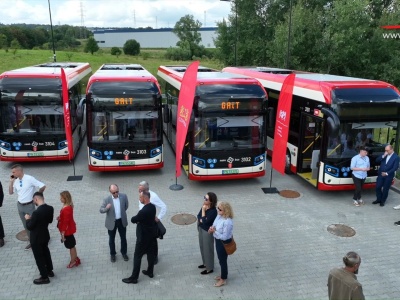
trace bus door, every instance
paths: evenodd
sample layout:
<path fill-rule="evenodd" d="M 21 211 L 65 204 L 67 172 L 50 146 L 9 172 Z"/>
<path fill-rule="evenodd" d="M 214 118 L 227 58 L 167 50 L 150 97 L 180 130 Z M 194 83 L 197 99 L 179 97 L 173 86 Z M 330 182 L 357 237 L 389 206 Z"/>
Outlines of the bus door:
<path fill-rule="evenodd" d="M 311 183 L 316 186 L 317 185 L 318 167 L 319 158 L 320 154 L 320 150 L 322 142 L 323 124 L 323 119 L 307 114 L 302 114 L 300 128 L 301 128 L 299 142 L 297 172 Z"/>

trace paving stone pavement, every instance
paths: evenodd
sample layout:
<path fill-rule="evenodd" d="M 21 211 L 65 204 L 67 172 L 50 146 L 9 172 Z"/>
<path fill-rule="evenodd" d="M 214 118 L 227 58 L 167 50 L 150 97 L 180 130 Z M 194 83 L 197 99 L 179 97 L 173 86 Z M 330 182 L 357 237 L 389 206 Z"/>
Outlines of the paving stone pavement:
<path fill-rule="evenodd" d="M 24 164 L 25 173 L 32 175 L 46 183 L 45 196 L 47 203 L 55 207 L 55 218 L 61 207 L 59 192 L 69 190 L 72 194 L 75 205 L 75 216 L 78 230 L 76 234 L 78 254 L 83 264 L 76 268 L 68 269 L 69 253 L 60 242 L 56 222 L 50 225 L 51 238 L 50 247 L 53 259 L 55 276 L 48 285 L 36 286 L 32 282 L 39 274 L 31 251 L 23 251 L 27 243 L 17 240 L 16 236 L 23 228 L 17 213 L 16 195 L 8 196 L 8 188 L 11 163 L 0 162 L 0 178 L 6 193 L 4 204 L 0 210 L 6 234 L 6 245 L 0 249 L 0 299 L 220 299 L 327 299 L 327 277 L 330 269 L 342 265 L 342 256 L 349 251 L 356 251 L 363 257 L 358 277 L 367 299 L 400 299 L 400 263 L 398 259 L 400 244 L 400 228 L 392 224 L 400 219 L 400 212 L 391 208 L 400 203 L 399 194 L 391 190 L 385 207 L 373 206 L 374 190 L 365 191 L 363 197 L 366 205 L 359 207 L 352 206 L 352 191 L 320 192 L 296 176 L 282 176 L 274 171 L 272 185 L 280 190 L 287 189 L 300 192 L 300 198 L 287 199 L 275 194 L 264 194 L 261 187 L 269 187 L 269 176 L 255 179 L 219 182 L 192 182 L 181 176 L 177 181 L 185 187 L 182 191 L 172 191 L 168 187 L 175 183 L 173 154 L 167 144 L 165 148 L 165 166 L 162 170 L 133 172 L 95 173 L 88 171 L 86 147 L 81 148 L 75 163 L 75 175 L 84 175 L 82 181 L 67 181 L 68 176 L 74 175 L 73 167 L 70 163 L 60 162 Z M 98 212 L 103 198 L 108 195 L 108 184 L 117 183 L 121 191 L 127 193 L 130 203 L 128 217 L 135 215 L 138 209 L 137 184 L 142 180 L 150 181 L 150 188 L 159 194 L 169 207 L 163 222 L 168 231 L 165 238 L 159 241 L 159 263 L 155 267 L 153 280 L 141 274 L 138 285 L 124 284 L 121 280 L 131 274 L 133 266 L 133 254 L 135 242 L 135 225 L 130 223 L 127 230 L 129 262 L 125 262 L 118 252 L 116 264 L 110 262 L 107 231 L 104 226 L 105 216 Z M 234 210 L 234 236 L 238 246 L 237 252 L 228 259 L 229 275 L 228 284 L 220 288 L 213 287 L 214 277 L 220 270 L 216 255 L 214 274 L 203 276 L 197 267 L 201 262 L 197 237 L 196 224 L 182 226 L 171 223 L 171 217 L 179 213 L 197 214 L 203 201 L 203 195 L 209 191 L 215 192 L 220 200 L 230 201 Z M 332 224 L 344 224 L 356 229 L 356 236 L 349 238 L 338 237 L 329 233 L 326 228 Z M 147 261 L 144 257 L 141 268 L 146 269 Z M 118 234 L 116 243 L 119 247 Z"/>

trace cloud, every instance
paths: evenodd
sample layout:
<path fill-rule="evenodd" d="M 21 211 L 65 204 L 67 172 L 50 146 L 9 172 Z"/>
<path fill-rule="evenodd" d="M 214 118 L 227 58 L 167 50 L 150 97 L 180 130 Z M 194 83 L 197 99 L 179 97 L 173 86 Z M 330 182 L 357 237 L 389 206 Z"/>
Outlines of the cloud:
<path fill-rule="evenodd" d="M 168 27 L 173 27 L 180 18 L 186 15 L 193 15 L 195 20 L 200 21 L 203 25 L 208 27 L 215 26 L 217 22 L 227 17 L 230 12 L 230 3 L 216 0 L 50 0 L 53 24 L 81 26 L 82 22 L 88 27 L 151 27 L 155 28 Z M 50 24 L 48 6 L 48 1 L 44 0 L 0 0 L 0 22 L 4 24 L 26 23 L 27 24 Z"/>

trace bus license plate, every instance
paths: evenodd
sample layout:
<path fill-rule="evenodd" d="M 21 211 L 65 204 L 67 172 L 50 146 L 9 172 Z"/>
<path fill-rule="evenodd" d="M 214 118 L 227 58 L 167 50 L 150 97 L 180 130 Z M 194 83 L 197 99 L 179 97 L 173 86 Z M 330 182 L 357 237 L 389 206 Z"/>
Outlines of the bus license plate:
<path fill-rule="evenodd" d="M 229 174 L 239 174 L 239 169 L 230 169 L 228 170 L 222 170 L 222 174 L 224 175 Z"/>
<path fill-rule="evenodd" d="M 44 152 L 34 152 L 32 153 L 28 153 L 27 156 L 30 157 L 39 157 L 44 156 Z"/>
<path fill-rule="evenodd" d="M 124 162 L 119 162 L 119 165 L 122 166 L 135 165 L 135 162 L 133 161 L 122 161 Z"/>

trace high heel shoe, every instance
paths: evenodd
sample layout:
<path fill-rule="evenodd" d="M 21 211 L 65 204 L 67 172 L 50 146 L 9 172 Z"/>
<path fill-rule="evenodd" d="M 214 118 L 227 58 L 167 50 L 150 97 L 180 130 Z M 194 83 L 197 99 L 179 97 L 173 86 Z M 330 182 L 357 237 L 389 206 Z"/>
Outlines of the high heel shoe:
<path fill-rule="evenodd" d="M 67 265 L 67 268 L 71 268 L 79 266 L 81 263 L 80 259 L 77 257 L 74 262 L 69 262 L 71 263 Z"/>

